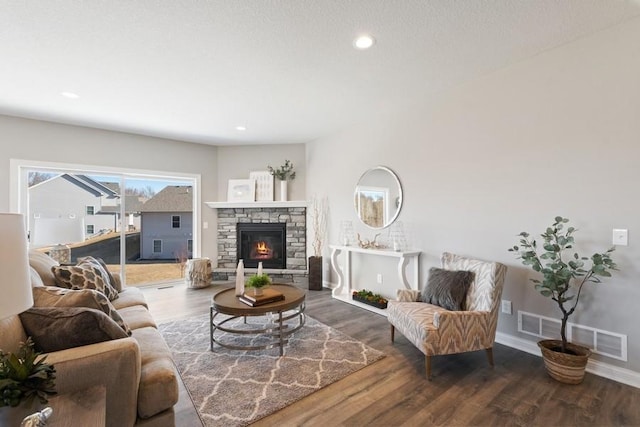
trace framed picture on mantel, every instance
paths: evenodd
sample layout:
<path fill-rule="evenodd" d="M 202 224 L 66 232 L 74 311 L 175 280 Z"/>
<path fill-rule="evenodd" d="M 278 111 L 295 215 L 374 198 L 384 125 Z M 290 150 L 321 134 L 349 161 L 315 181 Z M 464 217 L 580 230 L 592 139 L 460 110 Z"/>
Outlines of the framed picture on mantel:
<path fill-rule="evenodd" d="M 251 202 L 255 201 L 255 180 L 251 179 L 234 179 L 228 181 L 228 189 L 227 202 Z"/>
<path fill-rule="evenodd" d="M 256 186 L 255 201 L 274 201 L 274 178 L 269 171 L 251 171 L 249 177 L 255 180 Z"/>

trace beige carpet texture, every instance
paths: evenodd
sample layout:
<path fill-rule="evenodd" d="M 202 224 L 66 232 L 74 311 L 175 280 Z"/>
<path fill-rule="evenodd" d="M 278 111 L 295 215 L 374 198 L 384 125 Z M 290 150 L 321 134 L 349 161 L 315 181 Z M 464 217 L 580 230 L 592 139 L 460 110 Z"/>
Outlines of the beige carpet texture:
<path fill-rule="evenodd" d="M 248 351 L 227 349 L 217 345 L 210 352 L 209 327 L 209 315 L 161 324 L 159 328 L 172 351 L 175 363 L 205 426 L 245 426 L 290 404 L 383 358 L 385 354 L 307 316 L 305 325 L 289 337 L 289 342 L 284 351 L 284 356 L 279 357 L 279 348 Z M 247 336 L 233 336 L 219 332 L 215 336 L 227 343 L 250 345 L 260 345 L 264 339 Z M 271 320 L 266 317 L 248 317 L 249 326 L 242 325 L 242 319 L 234 319 L 224 325 L 238 327 L 267 326 Z"/>

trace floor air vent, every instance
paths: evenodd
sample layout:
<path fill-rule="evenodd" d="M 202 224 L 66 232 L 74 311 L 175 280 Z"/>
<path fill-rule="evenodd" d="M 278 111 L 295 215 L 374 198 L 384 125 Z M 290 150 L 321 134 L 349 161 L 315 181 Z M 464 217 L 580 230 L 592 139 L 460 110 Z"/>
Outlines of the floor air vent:
<path fill-rule="evenodd" d="M 611 332 L 576 324 L 569 322 L 567 326 L 567 337 L 569 341 L 580 344 L 589 348 L 595 353 L 620 360 L 627 361 L 627 336 Z M 541 338 L 555 339 L 559 339 L 560 335 L 561 321 L 556 319 L 522 311 L 518 311 L 518 331 Z"/>

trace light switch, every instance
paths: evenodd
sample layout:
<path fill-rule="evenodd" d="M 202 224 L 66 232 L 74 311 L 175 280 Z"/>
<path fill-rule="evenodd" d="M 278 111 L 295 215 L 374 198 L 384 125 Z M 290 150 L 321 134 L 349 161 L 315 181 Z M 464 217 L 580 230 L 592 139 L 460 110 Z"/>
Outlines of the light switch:
<path fill-rule="evenodd" d="M 206 222 L 203 222 L 203 229 L 208 229 L 209 225 L 208 222 L 204 221 Z"/>
<path fill-rule="evenodd" d="M 613 229 L 612 243 L 615 245 L 626 246 L 628 245 L 628 230 L 626 229 Z"/>

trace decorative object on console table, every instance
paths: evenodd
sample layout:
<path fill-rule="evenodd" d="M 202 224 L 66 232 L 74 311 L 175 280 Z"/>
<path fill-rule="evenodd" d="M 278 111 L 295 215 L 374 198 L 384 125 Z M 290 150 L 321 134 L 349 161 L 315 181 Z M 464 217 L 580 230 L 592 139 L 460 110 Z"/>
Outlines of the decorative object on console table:
<path fill-rule="evenodd" d="M 340 228 L 339 241 L 341 245 L 345 246 L 349 246 L 356 241 L 354 229 L 353 222 L 348 220 L 340 221 Z"/>
<path fill-rule="evenodd" d="M 583 380 L 588 359 L 591 353 L 590 349 L 567 341 L 566 330 L 569 317 L 574 313 L 580 300 L 582 288 L 586 282 L 601 283 L 600 277 L 611 277 L 610 270 L 617 270 L 617 266 L 611 258 L 615 246 L 602 253 L 595 253 L 590 257 L 582 257 L 575 252 L 568 262 L 563 257 L 565 250 L 573 249 L 575 245 L 573 234 L 577 230 L 573 227 L 564 228 L 569 220 L 558 215 L 552 224 L 542 235 L 544 253 L 538 254 L 538 246 L 528 232 L 521 232 L 519 244 L 508 249 L 512 252 L 516 252 L 524 265 L 529 265 L 533 270 L 542 274 L 542 279 L 531 279 L 537 289 L 543 296 L 552 298 L 557 303 L 562 314 L 561 323 L 561 341 L 553 340 L 543 340 L 538 343 L 549 375 L 558 381 L 569 384 L 579 384 Z M 585 264 L 590 260 L 590 266 Z"/>
<path fill-rule="evenodd" d="M 388 304 L 388 300 L 378 294 L 374 294 L 373 292 L 369 291 L 363 289 L 359 291 L 353 291 L 352 295 L 352 299 L 375 307 L 381 309 L 386 309 Z"/>
<path fill-rule="evenodd" d="M 378 233 L 374 236 L 373 240 L 370 240 L 366 239 L 362 240 L 359 233 L 357 233 L 357 238 L 359 246 L 364 249 L 386 249 L 386 245 L 377 242 L 377 238 L 381 235 Z"/>
<path fill-rule="evenodd" d="M 255 201 L 274 201 L 274 178 L 272 174 L 268 171 L 253 171 L 249 173 L 249 178 L 255 180 L 256 186 Z"/>
<path fill-rule="evenodd" d="M 253 296 L 261 296 L 263 293 L 263 288 L 271 284 L 271 280 L 267 274 L 263 274 L 259 275 L 250 276 L 246 283 L 246 288 L 253 288 Z"/>
<path fill-rule="evenodd" d="M 255 181 L 251 179 L 233 179 L 228 181 L 228 191 L 227 200 L 230 202 L 251 202 L 255 201 Z"/>
<path fill-rule="evenodd" d="M 326 197 L 321 198 L 314 196 L 311 202 L 311 207 L 309 211 L 311 225 L 313 229 L 313 239 L 312 246 L 314 255 L 308 258 L 308 264 L 309 272 L 308 277 L 308 290 L 322 290 L 323 286 L 323 259 L 322 254 L 326 233 L 326 221 L 328 213 L 328 202 Z"/>
<path fill-rule="evenodd" d="M 288 191 L 287 182 L 290 180 L 294 180 L 296 175 L 296 171 L 293 171 L 294 166 L 289 160 L 285 160 L 285 163 L 281 166 L 279 168 L 275 169 L 269 165 L 268 168 L 269 172 L 276 178 L 280 180 L 280 201 L 287 201 L 288 197 L 287 195 Z"/>

